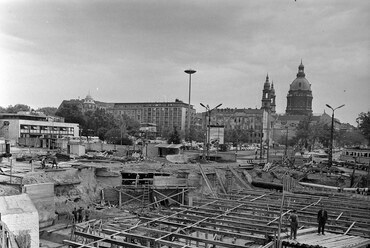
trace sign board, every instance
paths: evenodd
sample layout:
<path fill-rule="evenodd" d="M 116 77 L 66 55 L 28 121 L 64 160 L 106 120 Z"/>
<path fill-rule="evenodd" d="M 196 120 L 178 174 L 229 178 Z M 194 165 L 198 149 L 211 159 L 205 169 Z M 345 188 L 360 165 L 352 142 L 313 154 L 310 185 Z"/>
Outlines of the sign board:
<path fill-rule="evenodd" d="M 213 144 L 217 144 L 218 141 L 218 144 L 224 144 L 224 129 L 225 129 L 223 125 L 210 125 L 210 143 Z M 207 134 L 208 136 L 208 133 Z"/>

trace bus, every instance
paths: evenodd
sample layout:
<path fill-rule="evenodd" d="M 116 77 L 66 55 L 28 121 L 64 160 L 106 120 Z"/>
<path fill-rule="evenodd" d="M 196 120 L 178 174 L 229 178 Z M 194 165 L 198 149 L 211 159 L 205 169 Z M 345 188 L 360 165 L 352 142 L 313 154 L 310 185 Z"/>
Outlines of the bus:
<path fill-rule="evenodd" d="M 340 160 L 345 162 L 346 165 L 357 165 L 358 170 L 359 169 L 363 169 L 367 170 L 369 166 L 370 160 L 370 149 L 368 148 L 347 148 L 343 149 L 341 154 L 339 158 Z"/>

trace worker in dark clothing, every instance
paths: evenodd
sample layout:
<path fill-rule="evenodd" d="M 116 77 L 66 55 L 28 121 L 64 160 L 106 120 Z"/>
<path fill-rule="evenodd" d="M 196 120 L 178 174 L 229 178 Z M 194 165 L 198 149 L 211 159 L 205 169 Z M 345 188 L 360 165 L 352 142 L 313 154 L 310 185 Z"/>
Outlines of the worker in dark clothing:
<path fill-rule="evenodd" d="M 35 159 L 31 158 L 29 162 L 31 168 L 31 172 L 33 172 L 34 171 L 33 166 L 33 160 Z"/>
<path fill-rule="evenodd" d="M 290 239 L 292 239 L 292 237 L 295 241 L 296 239 L 297 232 L 298 226 L 298 217 L 296 213 L 296 210 L 293 210 L 291 215 L 289 217 L 291 230 L 290 231 Z"/>
<path fill-rule="evenodd" d="M 78 220 L 78 213 L 76 208 L 76 206 L 72 212 L 73 216 L 73 223 L 76 223 Z"/>
<path fill-rule="evenodd" d="M 52 162 L 52 168 L 54 168 L 54 165 L 57 170 L 58 166 L 57 159 L 54 155 Z"/>
<path fill-rule="evenodd" d="M 88 221 L 90 216 L 90 212 L 89 205 L 85 211 L 85 221 Z"/>
<path fill-rule="evenodd" d="M 83 208 L 81 207 L 77 210 L 78 212 L 78 221 L 80 224 L 83 220 Z"/>
<path fill-rule="evenodd" d="M 44 169 L 46 165 L 46 159 L 44 156 L 41 161 L 41 168 Z"/>
<path fill-rule="evenodd" d="M 326 210 L 325 210 L 323 205 L 321 205 L 321 209 L 318 212 L 317 218 L 318 224 L 318 235 L 323 234 L 321 235 L 325 235 L 324 228 L 325 230 L 325 225 L 328 218 L 328 215 Z"/>

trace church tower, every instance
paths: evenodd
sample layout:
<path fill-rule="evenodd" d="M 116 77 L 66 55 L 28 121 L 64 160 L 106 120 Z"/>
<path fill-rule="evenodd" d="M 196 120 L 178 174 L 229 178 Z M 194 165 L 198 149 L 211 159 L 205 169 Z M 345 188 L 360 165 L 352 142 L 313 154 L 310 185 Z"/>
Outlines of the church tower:
<path fill-rule="evenodd" d="M 262 104 L 261 109 L 263 109 L 267 111 L 270 110 L 271 106 L 271 102 L 270 87 L 269 77 L 267 73 L 265 84 L 264 82 L 262 100 Z"/>
<path fill-rule="evenodd" d="M 275 99 L 276 99 L 275 91 L 273 82 L 272 82 L 270 91 L 271 107 L 271 113 L 276 113 L 276 103 Z"/>
<path fill-rule="evenodd" d="M 272 113 L 276 113 L 276 106 L 275 97 L 276 99 L 275 90 L 273 85 L 273 81 L 270 86 L 269 78 L 268 74 L 267 74 L 265 83 L 264 83 L 262 99 L 262 104 L 261 109 L 263 109 Z"/>
<path fill-rule="evenodd" d="M 287 102 L 286 115 L 308 115 L 312 114 L 312 100 L 313 98 L 311 89 L 311 85 L 305 77 L 304 66 L 301 60 L 301 63 L 298 68 L 297 78 L 290 84 L 290 89 L 287 96 Z"/>

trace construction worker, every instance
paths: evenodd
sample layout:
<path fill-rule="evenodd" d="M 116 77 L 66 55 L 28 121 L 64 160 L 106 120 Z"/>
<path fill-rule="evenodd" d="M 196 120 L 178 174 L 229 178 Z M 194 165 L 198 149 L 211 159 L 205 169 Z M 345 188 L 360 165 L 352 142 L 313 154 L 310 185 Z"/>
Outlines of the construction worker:
<path fill-rule="evenodd" d="M 321 205 L 321 209 L 318 212 L 317 218 L 318 224 L 318 235 L 323 234 L 321 235 L 325 235 L 324 231 L 326 222 L 328 218 L 328 215 L 326 210 L 325 210 L 323 205 Z"/>
<path fill-rule="evenodd" d="M 80 224 L 83 220 L 84 215 L 83 217 L 84 212 L 82 206 L 79 206 L 81 207 L 77 210 L 78 214 L 78 221 Z"/>
<path fill-rule="evenodd" d="M 33 158 L 31 158 L 29 162 L 31 168 L 31 172 L 33 172 L 34 171 L 33 166 Z"/>
<path fill-rule="evenodd" d="M 72 212 L 73 216 L 73 223 L 77 223 L 78 219 L 78 213 L 76 208 L 76 206 Z"/>
<path fill-rule="evenodd" d="M 293 210 L 291 215 L 289 217 L 291 230 L 290 231 L 290 239 L 292 239 L 292 237 L 295 241 L 296 239 L 297 232 L 298 226 L 298 217 L 296 213 L 296 210 Z"/>
<path fill-rule="evenodd" d="M 88 221 L 90 216 L 90 212 L 91 214 L 90 210 L 89 205 L 85 211 L 85 221 Z"/>
<path fill-rule="evenodd" d="M 43 157 L 41 161 L 41 168 L 44 169 L 46 165 L 46 157 Z"/>
<path fill-rule="evenodd" d="M 54 168 L 54 165 L 57 170 L 58 166 L 58 165 L 56 156 L 54 156 L 52 162 L 52 168 Z"/>

